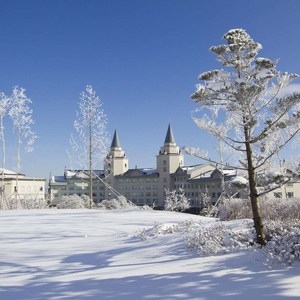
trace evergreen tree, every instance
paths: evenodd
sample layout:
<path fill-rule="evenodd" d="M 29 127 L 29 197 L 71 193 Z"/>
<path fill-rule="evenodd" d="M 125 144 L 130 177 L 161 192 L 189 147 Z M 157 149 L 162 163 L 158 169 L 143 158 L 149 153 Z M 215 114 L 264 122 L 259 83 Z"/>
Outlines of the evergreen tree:
<path fill-rule="evenodd" d="M 238 155 L 240 164 L 238 167 L 247 171 L 254 224 L 258 243 L 265 245 L 265 237 L 258 196 L 270 190 L 259 191 L 256 178 L 259 173 L 264 171 L 276 154 L 297 135 L 300 129 L 300 93 L 287 93 L 284 89 L 299 75 L 279 72 L 276 68 L 277 62 L 266 58 L 259 58 L 257 55 L 262 46 L 256 42 L 242 29 L 232 29 L 223 36 L 227 44 L 216 46 L 210 48 L 224 67 L 224 69 L 217 69 L 200 74 L 199 78 L 203 83 L 197 85 L 196 91 L 191 97 L 195 103 L 200 104 L 201 118 L 194 117 L 194 121 L 198 126 L 219 138 Z"/>

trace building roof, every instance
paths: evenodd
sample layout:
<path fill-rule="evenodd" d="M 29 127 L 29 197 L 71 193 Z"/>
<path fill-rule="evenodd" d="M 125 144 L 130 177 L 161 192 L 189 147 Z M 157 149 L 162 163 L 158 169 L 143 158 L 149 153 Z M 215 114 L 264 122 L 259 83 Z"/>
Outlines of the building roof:
<path fill-rule="evenodd" d="M 169 124 L 165 140 L 165 143 L 175 143 L 175 141 L 172 129 L 170 124 Z"/>
<path fill-rule="evenodd" d="M 121 148 L 119 138 L 116 130 L 115 130 L 111 146 L 111 148 Z"/>
<path fill-rule="evenodd" d="M 25 176 L 25 174 L 18 173 L 14 171 L 6 169 L 4 169 L 0 168 L 0 174 L 2 174 L 2 169 L 4 172 L 3 171 L 4 175 L 14 176 L 18 176 L 16 175 L 18 174 L 22 176 Z"/>
<path fill-rule="evenodd" d="M 139 169 L 130 169 L 123 174 L 116 176 L 119 178 L 124 176 L 125 177 L 135 177 L 152 176 L 158 176 L 158 173 L 156 169 L 148 168 L 141 168 Z"/>

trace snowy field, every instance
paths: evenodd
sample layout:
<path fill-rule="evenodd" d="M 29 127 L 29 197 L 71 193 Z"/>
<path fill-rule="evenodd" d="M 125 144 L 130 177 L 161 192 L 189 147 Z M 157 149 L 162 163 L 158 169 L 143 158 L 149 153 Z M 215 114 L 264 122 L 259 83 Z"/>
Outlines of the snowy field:
<path fill-rule="evenodd" d="M 269 269 L 265 264 L 262 255 L 254 251 L 240 251 L 228 254 L 199 256 L 196 251 L 187 249 L 185 245 L 182 232 L 159 234 L 145 240 L 139 239 L 138 232 L 144 229 L 149 229 L 158 224 L 174 224 L 188 220 L 214 223 L 213 220 L 191 215 L 158 211 L 140 211 L 136 210 L 122 211 L 76 210 L 38 210 L 34 211 L 0 211 L 0 299 L 131 299 L 276 299 L 300 299 L 300 264 L 296 263 L 292 266 L 274 265 Z"/>

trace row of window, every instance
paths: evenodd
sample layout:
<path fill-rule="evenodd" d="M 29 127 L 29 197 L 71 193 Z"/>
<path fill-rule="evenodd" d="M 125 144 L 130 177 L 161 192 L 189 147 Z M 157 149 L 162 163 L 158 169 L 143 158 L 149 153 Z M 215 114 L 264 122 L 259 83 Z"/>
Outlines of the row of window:
<path fill-rule="evenodd" d="M 119 186 L 119 190 L 152 190 L 150 189 L 154 190 L 158 190 L 158 186 L 157 185 L 149 186 L 133 186 L 135 185 L 130 186 L 125 185 L 123 186 Z"/>
<path fill-rule="evenodd" d="M 158 178 L 129 178 L 125 179 L 120 179 L 119 178 L 118 183 L 157 183 L 159 182 Z"/>
<path fill-rule="evenodd" d="M 195 198 L 202 197 L 202 193 L 200 192 L 187 192 L 186 195 L 189 199 L 189 197 Z M 221 194 L 220 192 L 216 193 L 217 192 L 211 192 L 213 193 L 209 193 L 208 196 L 209 197 L 214 198 L 218 198 L 222 195 Z"/>
<path fill-rule="evenodd" d="M 282 192 L 274 192 L 274 197 L 277 198 L 282 198 Z M 294 197 L 294 193 L 292 192 L 287 192 L 286 195 L 287 198 L 293 198 Z"/>
<path fill-rule="evenodd" d="M 68 185 L 70 186 L 63 186 L 55 187 L 56 190 L 61 191 L 72 191 L 79 190 L 77 191 L 85 190 L 89 190 L 89 186 L 87 185 L 82 186 L 76 185 L 77 186 L 73 185 Z M 99 190 L 104 190 L 104 186 L 101 186 L 93 185 L 93 187 L 92 189 L 96 191 Z"/>
<path fill-rule="evenodd" d="M 221 188 L 221 183 L 217 183 L 211 182 L 210 183 L 206 183 L 192 184 L 174 184 L 175 188 L 179 189 L 180 188 L 185 190 L 188 189 L 198 189 L 215 188 Z"/>
<path fill-rule="evenodd" d="M 125 195 L 125 197 L 129 198 L 134 197 L 158 197 L 158 193 L 156 192 L 145 192 L 147 193 L 141 192 L 126 192 Z"/>
<path fill-rule="evenodd" d="M 19 186 L 18 188 L 18 192 L 22 194 L 23 193 L 34 193 L 43 192 L 44 188 L 43 187 L 33 186 Z M 15 193 L 17 191 L 17 187 L 15 185 L 14 189 Z"/>

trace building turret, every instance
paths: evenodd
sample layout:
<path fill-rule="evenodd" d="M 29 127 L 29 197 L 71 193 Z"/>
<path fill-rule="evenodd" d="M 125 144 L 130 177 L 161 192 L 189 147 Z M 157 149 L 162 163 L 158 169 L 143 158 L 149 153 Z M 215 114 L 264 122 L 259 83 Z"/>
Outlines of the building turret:
<path fill-rule="evenodd" d="M 115 131 L 109 153 L 108 153 L 105 164 L 105 168 L 106 174 L 110 174 L 113 176 L 119 175 L 125 173 L 128 169 L 128 160 L 125 154 L 120 145 L 119 137 L 118 136 L 117 131 Z"/>
<path fill-rule="evenodd" d="M 115 176 L 124 174 L 124 173 L 128 171 L 128 160 L 126 156 L 124 151 L 122 150 L 117 132 L 118 131 L 115 131 L 109 153 L 108 154 L 106 158 L 104 166 L 105 176 L 106 176 L 105 180 L 108 184 L 110 186 L 114 188 L 115 186 Z M 105 195 L 106 199 L 113 197 L 110 190 L 106 188 Z"/>
<path fill-rule="evenodd" d="M 157 156 L 157 170 L 159 174 L 160 190 L 159 200 L 161 205 L 163 205 L 164 199 L 164 188 L 170 189 L 172 188 L 171 177 L 170 175 L 176 171 L 178 167 L 182 167 L 184 162 L 184 158 L 181 153 L 180 149 L 176 144 L 172 129 L 170 124 L 169 124 L 164 144 L 160 149 L 159 153 Z"/>

